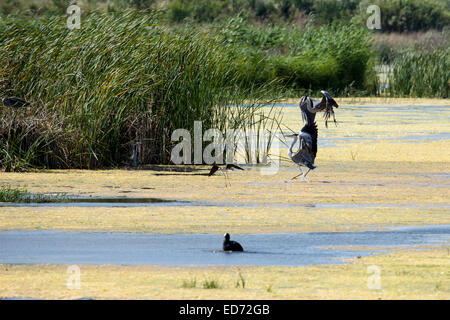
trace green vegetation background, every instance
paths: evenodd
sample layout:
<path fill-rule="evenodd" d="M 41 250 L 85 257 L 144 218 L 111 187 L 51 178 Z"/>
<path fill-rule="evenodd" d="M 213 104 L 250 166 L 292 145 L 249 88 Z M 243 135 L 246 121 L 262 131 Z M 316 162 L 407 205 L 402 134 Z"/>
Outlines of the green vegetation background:
<path fill-rule="evenodd" d="M 88 0 L 76 2 L 82 7 L 81 30 L 68 30 L 66 10 L 71 1 L 55 0 L 0 0 L 0 92 L 23 97 L 32 103 L 32 110 L 12 112 L 2 108 L 0 135 L 0 165 L 4 170 L 18 171 L 33 167 L 58 168 L 95 168 L 121 165 L 129 162 L 130 142 L 140 140 L 141 163 L 169 163 L 171 146 L 171 132 L 178 128 L 192 129 L 194 120 L 202 121 L 204 130 L 214 127 L 223 130 L 255 126 L 255 113 L 262 119 L 259 107 L 269 99 L 315 94 L 323 88 L 335 95 L 367 95 L 388 94 L 393 96 L 448 97 L 450 58 L 448 37 L 449 3 L 436 0 L 375 0 L 381 9 L 382 32 L 400 31 L 421 32 L 411 45 L 394 37 L 380 38 L 380 31 L 368 30 L 365 24 L 369 2 L 352 0 L 333 1 L 283 0 L 266 1 L 250 0 L 174 0 L 166 2 L 143 0 Z M 380 86 L 378 65 L 389 62 L 388 85 Z M 230 113 L 229 105 L 245 106 Z"/>

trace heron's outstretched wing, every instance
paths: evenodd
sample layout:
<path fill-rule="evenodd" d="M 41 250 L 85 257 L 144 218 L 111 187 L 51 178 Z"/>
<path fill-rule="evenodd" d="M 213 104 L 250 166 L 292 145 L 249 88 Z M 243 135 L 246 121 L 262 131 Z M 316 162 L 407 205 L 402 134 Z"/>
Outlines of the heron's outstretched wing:
<path fill-rule="evenodd" d="M 301 166 L 305 166 L 311 169 L 314 169 L 315 167 L 314 165 L 315 155 L 311 147 L 305 139 L 301 139 L 300 142 L 300 147 L 298 151 L 290 157 L 297 164 Z"/>
<path fill-rule="evenodd" d="M 339 107 L 335 100 L 333 99 L 329 93 L 324 90 L 321 90 L 323 97 L 320 103 L 321 107 L 321 110 L 325 110 L 324 111 L 325 126 L 328 127 L 328 121 L 331 116 L 333 117 L 333 120 L 336 125 L 337 123 L 335 117 L 333 106 L 334 107 L 338 108 Z"/>
<path fill-rule="evenodd" d="M 317 143 L 318 131 L 317 127 L 315 123 L 311 124 L 306 124 L 302 129 L 299 136 L 299 149 L 295 152 L 290 152 L 290 156 L 293 161 L 299 165 L 308 167 L 310 169 L 314 169 L 314 163 L 317 152 Z M 295 144 L 295 139 L 293 145 Z"/>
<path fill-rule="evenodd" d="M 227 170 L 234 169 L 244 170 L 243 168 L 238 166 L 234 164 L 227 164 L 226 167 Z"/>
<path fill-rule="evenodd" d="M 322 100 L 320 101 L 310 98 L 312 97 L 307 97 L 303 96 L 299 104 L 300 108 L 304 114 L 303 117 L 306 122 L 306 114 L 309 113 L 314 114 L 318 112 L 325 112 L 333 107 L 338 107 L 338 105 L 328 92 L 321 90 L 322 96 Z"/>
<path fill-rule="evenodd" d="M 211 169 L 208 175 L 208 176 L 212 176 L 219 168 L 220 167 L 216 164 L 214 164 Z"/>
<path fill-rule="evenodd" d="M 321 90 L 322 95 L 323 97 L 321 101 L 321 104 L 325 104 L 325 107 L 329 106 L 338 108 L 339 107 L 337 103 L 336 102 L 327 91 L 323 90 Z"/>

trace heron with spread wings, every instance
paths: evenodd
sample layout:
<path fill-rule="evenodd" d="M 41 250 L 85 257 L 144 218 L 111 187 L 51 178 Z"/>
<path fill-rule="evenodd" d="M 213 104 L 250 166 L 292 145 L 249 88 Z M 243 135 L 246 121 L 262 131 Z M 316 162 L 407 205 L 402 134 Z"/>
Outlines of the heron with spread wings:
<path fill-rule="evenodd" d="M 302 97 L 299 105 L 302 113 L 302 118 L 305 123 L 299 134 L 296 134 L 285 136 L 295 138 L 289 150 L 289 156 L 293 162 L 297 164 L 302 173 L 292 178 L 291 181 L 301 175 L 304 182 L 309 171 L 315 169 L 314 163 L 317 152 L 318 129 L 315 120 L 316 112 L 324 112 L 325 124 L 328 128 L 328 121 L 331 116 L 336 124 L 333 107 L 338 108 L 338 105 L 328 92 L 322 90 L 321 92 L 323 97 L 321 101 L 318 101 L 306 96 Z M 297 151 L 292 151 L 296 144 L 298 140 L 298 147 Z M 303 168 L 307 168 L 307 172 L 304 172 Z"/>

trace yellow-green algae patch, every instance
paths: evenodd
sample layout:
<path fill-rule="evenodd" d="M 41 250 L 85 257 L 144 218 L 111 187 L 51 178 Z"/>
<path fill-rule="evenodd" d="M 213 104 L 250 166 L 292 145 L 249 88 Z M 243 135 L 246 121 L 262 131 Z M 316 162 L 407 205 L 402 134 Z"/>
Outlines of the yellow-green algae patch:
<path fill-rule="evenodd" d="M 449 173 L 450 145 L 450 140 L 443 140 L 441 141 L 434 141 L 415 143 L 396 143 L 384 141 L 380 141 L 369 143 L 365 142 L 355 143 L 348 143 L 339 147 L 333 147 L 322 150 L 320 158 L 326 160 L 347 161 L 351 160 L 357 162 L 362 161 L 397 162 L 393 168 L 404 165 L 408 165 L 408 162 L 437 162 L 441 169 L 441 173 Z"/>
<path fill-rule="evenodd" d="M 45 193 L 64 192 L 70 195 L 99 196 L 105 197 L 116 196 L 160 198 L 177 200 L 237 203 L 277 203 L 281 204 L 296 203 L 312 204 L 323 203 L 401 203 L 448 204 L 450 193 L 448 186 L 450 178 L 439 176 L 448 171 L 448 162 L 442 162 L 349 161 L 338 161 L 322 160 L 317 162 L 318 167 L 308 175 L 309 181 L 289 180 L 300 172 L 294 164 L 284 164 L 276 175 L 261 175 L 259 168 L 249 168 L 245 171 L 236 171 L 229 174 L 230 187 L 226 185 L 223 175 L 207 176 L 208 168 L 198 172 L 168 172 L 145 170 L 109 170 L 104 171 L 72 170 L 63 171 L 59 170 L 37 173 L 0 173 L 0 184 L 8 184 L 14 187 L 24 187 L 34 193 Z"/>
<path fill-rule="evenodd" d="M 94 231 L 148 233 L 211 233 L 222 234 L 227 231 L 233 234 L 255 233 L 303 232 L 326 231 L 339 232 L 343 231 L 374 230 L 389 226 L 437 224 L 450 224 L 450 215 L 448 209 L 436 208 L 404 208 L 400 207 L 386 208 L 313 208 L 299 207 L 289 208 L 259 207 L 255 208 L 211 207 L 175 207 L 101 208 L 3 208 L 0 217 L 0 230 L 31 230 L 54 229 L 72 231 Z"/>
<path fill-rule="evenodd" d="M 378 254 L 353 260 L 351 264 L 298 267 L 182 267 L 87 265 L 80 265 L 80 289 L 67 289 L 67 281 L 69 276 L 66 265 L 0 265 L 0 297 L 27 297 L 49 299 L 74 299 L 84 297 L 90 297 L 96 299 L 450 299 L 450 257 L 448 247 L 435 247 L 424 250 L 399 250 L 390 254 Z M 380 289 L 370 286 L 371 266 L 375 266 L 380 272 Z M 215 289 L 204 289 L 201 284 L 207 280 L 216 280 L 220 287 Z M 245 288 L 237 284 L 242 276 L 245 281 Z M 193 288 L 186 287 L 183 283 L 195 284 Z"/>
<path fill-rule="evenodd" d="M 435 162 L 392 162 L 352 161 L 340 162 L 322 161 L 319 167 L 309 175 L 310 182 L 288 181 L 299 172 L 295 167 L 289 166 L 281 168 L 279 173 L 273 176 L 260 175 L 258 169 L 229 173 L 230 186 L 226 187 L 224 176 L 209 177 L 190 173 L 123 170 L 99 171 L 55 171 L 39 173 L 1 173 L 0 182 L 16 186 L 26 187 L 29 191 L 38 193 L 67 192 L 71 195 L 110 197 L 118 196 L 171 199 L 205 203 L 210 205 L 190 205 L 138 207 L 121 208 L 101 207 L 0 207 L 0 230 L 35 229 L 89 230 L 164 233 L 221 233 L 225 230 L 232 233 L 294 232 L 323 231 L 342 231 L 381 228 L 392 225 L 450 224 L 450 198 L 449 177 L 441 177 L 447 163 Z"/>

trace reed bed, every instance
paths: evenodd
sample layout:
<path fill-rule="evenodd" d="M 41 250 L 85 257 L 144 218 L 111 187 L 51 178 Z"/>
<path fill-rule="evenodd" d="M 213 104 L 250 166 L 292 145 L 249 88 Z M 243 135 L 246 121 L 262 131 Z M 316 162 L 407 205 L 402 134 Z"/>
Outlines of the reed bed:
<path fill-rule="evenodd" d="M 7 184 L 3 185 L 0 185 L 0 202 L 19 203 L 48 203 L 63 202 L 68 200 L 64 195 L 55 195 L 37 194 L 33 194 L 29 192 L 24 188 L 20 188 L 12 187 Z"/>
<path fill-rule="evenodd" d="M 146 14 L 135 11 L 128 11 L 119 15 L 95 13 L 85 17 L 80 30 L 68 30 L 65 19 L 52 17 L 29 20 L 22 18 L 0 20 L 0 91 L 24 97 L 32 103 L 31 111 L 26 115 L 20 111 L 2 110 L 2 126 L 0 130 L 0 166 L 7 170 L 24 169 L 30 167 L 63 168 L 95 168 L 127 164 L 132 141 L 140 141 L 140 163 L 169 163 L 172 144 L 169 137 L 174 129 L 182 128 L 192 131 L 194 121 L 202 121 L 203 129 L 220 128 L 226 123 L 237 128 L 259 108 L 259 97 L 266 96 L 264 86 L 243 86 L 244 79 L 236 69 L 227 48 L 220 45 L 215 37 L 187 26 L 182 32 L 167 28 L 160 24 L 157 12 Z M 224 106 L 242 106 L 244 102 L 253 101 L 237 113 L 231 122 Z"/>
<path fill-rule="evenodd" d="M 392 70 L 389 76 L 389 85 L 388 92 L 391 96 L 410 97 L 424 97 L 449 98 L 450 70 L 450 49 L 446 48 L 436 50 L 424 52 L 412 50 L 406 50 L 401 52 L 395 59 L 392 65 Z"/>
<path fill-rule="evenodd" d="M 10 110 L 0 107 L 0 167 L 6 171 L 25 171 L 31 168 L 98 168 L 117 167 L 130 164 L 133 144 L 137 149 L 140 164 L 166 164 L 170 162 L 171 151 L 176 142 L 171 141 L 171 133 L 180 127 L 193 133 L 194 121 L 201 121 L 203 133 L 213 127 L 225 134 L 230 130 L 255 131 L 258 150 L 252 151 L 246 142 L 245 159 L 250 162 L 252 152 L 257 162 L 265 162 L 280 119 L 278 113 L 264 114 L 261 107 L 272 104 L 281 97 L 311 95 L 322 89 L 329 90 L 333 95 L 376 92 L 378 83 L 374 72 L 370 33 L 356 24 L 298 28 L 270 26 L 258 29 L 240 16 L 214 25 L 199 26 L 189 23 L 175 26 L 166 24 L 163 11 L 146 12 L 129 10 L 119 13 L 91 13 L 82 17 L 81 29 L 70 30 L 66 25 L 66 17 L 49 16 L 31 19 L 12 15 L 0 20 L 0 93 L 19 96 L 31 102 L 31 107 L 23 110 Z M 448 97 L 448 49 L 440 49 L 429 54 L 406 52 L 393 64 L 389 89 L 392 96 Z M 268 139 L 258 139 L 268 132 Z"/>

